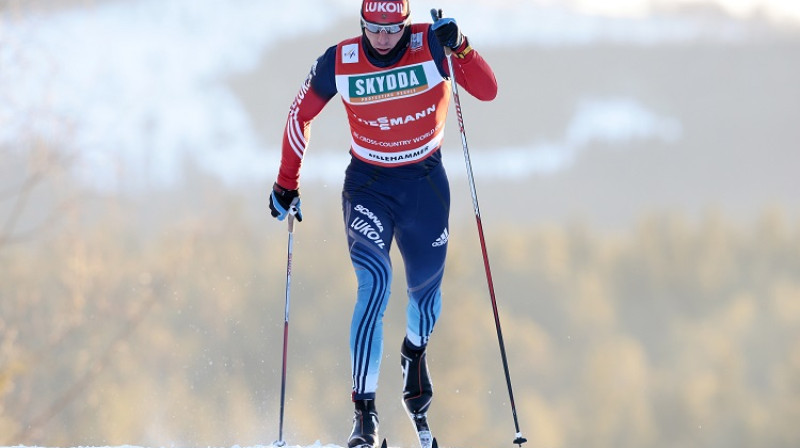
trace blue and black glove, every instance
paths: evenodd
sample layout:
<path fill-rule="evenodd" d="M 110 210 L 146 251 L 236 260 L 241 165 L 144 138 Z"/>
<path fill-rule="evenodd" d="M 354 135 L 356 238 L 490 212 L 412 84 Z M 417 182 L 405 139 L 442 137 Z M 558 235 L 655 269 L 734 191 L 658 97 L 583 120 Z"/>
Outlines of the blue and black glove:
<path fill-rule="evenodd" d="M 299 190 L 295 189 L 291 190 L 283 188 L 277 182 L 273 186 L 273 190 L 270 196 L 269 206 L 271 211 L 271 215 L 282 222 L 289 214 L 293 214 L 300 223 L 302 220 L 302 214 L 300 208 L 300 197 Z"/>
<path fill-rule="evenodd" d="M 454 18 L 441 18 L 441 10 L 432 9 L 431 14 L 433 21 L 432 28 L 438 40 L 443 47 L 448 47 L 453 50 L 455 50 L 460 47 L 463 42 L 464 38 Z"/>

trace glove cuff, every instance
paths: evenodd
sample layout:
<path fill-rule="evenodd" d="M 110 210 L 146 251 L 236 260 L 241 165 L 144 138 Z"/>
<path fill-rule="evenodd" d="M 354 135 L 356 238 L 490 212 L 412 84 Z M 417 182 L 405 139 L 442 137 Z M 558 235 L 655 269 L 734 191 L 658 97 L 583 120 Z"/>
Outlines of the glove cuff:
<path fill-rule="evenodd" d="M 276 194 L 277 195 L 283 197 L 288 192 L 292 190 L 283 187 L 276 182 L 273 185 L 273 190 Z"/>
<path fill-rule="evenodd" d="M 468 41 L 467 37 L 462 35 L 462 40 L 461 45 L 454 49 L 453 50 L 454 55 L 459 59 L 463 59 L 469 55 L 473 50 Z"/>

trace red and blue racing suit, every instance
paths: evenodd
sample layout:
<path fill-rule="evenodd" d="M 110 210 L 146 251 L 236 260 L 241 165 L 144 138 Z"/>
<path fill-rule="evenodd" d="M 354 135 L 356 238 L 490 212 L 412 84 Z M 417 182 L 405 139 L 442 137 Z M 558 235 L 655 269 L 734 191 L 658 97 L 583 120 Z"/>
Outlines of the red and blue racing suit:
<path fill-rule="evenodd" d="M 343 215 L 350 256 L 359 283 L 351 326 L 350 341 L 354 399 L 375 399 L 383 345 L 383 315 L 389 299 L 392 271 L 389 252 L 392 242 L 396 242 L 405 266 L 408 296 L 406 337 L 414 345 L 423 348 L 427 343 L 441 310 L 441 288 L 447 247 L 450 200 L 449 185 L 441 159 L 441 147 L 450 96 L 449 71 L 443 49 L 428 24 L 413 24 L 406 32 L 410 34 L 400 43 L 406 46 L 390 61 L 379 60 L 365 48 L 368 44 L 364 35 L 349 39 L 329 48 L 315 63 L 291 107 L 283 139 L 281 164 L 277 183 L 287 189 L 298 189 L 300 166 L 309 141 L 311 122 L 337 93 L 341 96 L 348 116 L 351 135 L 351 161 L 346 171 L 342 196 Z M 459 58 L 453 57 L 456 81 L 469 93 L 481 100 L 492 100 L 498 91 L 493 71 L 477 52 L 470 49 Z"/>

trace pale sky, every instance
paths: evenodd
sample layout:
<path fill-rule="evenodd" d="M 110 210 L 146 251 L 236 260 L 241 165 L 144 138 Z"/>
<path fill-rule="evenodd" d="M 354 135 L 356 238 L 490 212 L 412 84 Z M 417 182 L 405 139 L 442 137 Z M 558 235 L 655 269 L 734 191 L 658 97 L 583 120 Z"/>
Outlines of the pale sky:
<path fill-rule="evenodd" d="M 800 1 L 796 0 L 606 0 L 602 1 L 588 0 L 560 0 L 568 3 L 576 9 L 584 12 L 633 17 L 644 15 L 654 10 L 667 10 L 682 6 L 715 5 L 733 16 L 745 18 L 755 15 L 762 14 L 774 20 L 800 20 Z"/>
<path fill-rule="evenodd" d="M 800 0 L 480 0 L 485 1 L 502 8 L 512 8 L 520 5 L 532 3 L 543 6 L 556 6 L 561 5 L 578 12 L 594 15 L 631 18 L 642 17 L 655 12 L 668 11 L 687 6 L 693 6 L 714 5 L 733 16 L 741 18 L 745 18 L 761 15 L 778 22 L 800 22 Z"/>
<path fill-rule="evenodd" d="M 88 154 L 87 170 L 95 180 L 116 179 L 119 160 L 164 171 L 167 179 L 171 169 L 179 169 L 185 153 L 208 158 L 207 167 L 225 169 L 225 161 L 237 160 L 243 163 L 227 170 L 239 177 L 250 170 L 273 167 L 259 160 L 280 140 L 260 142 L 245 109 L 225 81 L 231 74 L 251 71 L 268 48 L 281 45 L 300 33 L 317 32 L 354 16 L 353 0 L 307 0 L 303 3 L 272 0 L 239 0 L 231 3 L 214 0 L 128 0 L 40 17 L 19 17 L 14 21 L 0 21 L 0 146 L 32 133 L 63 142 L 63 135 L 70 135 L 69 143 Z M 746 21 L 721 17 L 716 20 L 688 20 L 680 14 L 665 14 L 685 6 L 716 5 L 738 18 L 763 17 L 800 27 L 800 0 L 411 0 L 414 20 L 427 21 L 429 8 L 440 7 L 453 14 L 483 48 L 506 47 L 511 44 L 547 47 L 591 45 L 604 41 L 622 45 L 666 45 L 702 41 L 725 45 L 739 45 L 753 36 Z M 571 123 L 569 132 L 535 148 L 511 147 L 509 153 L 533 153 L 535 165 L 557 168 L 564 163 L 550 154 L 576 154 L 587 140 L 648 138 L 668 141 L 681 131 L 681 123 L 633 97 L 585 97 Z M 613 127 L 597 118 L 614 117 Z M 153 160 L 141 157 L 151 147 Z M 264 26 L 264 16 L 271 19 L 270 27 Z M 303 27 L 296 26 L 297 17 L 302 17 Z M 264 177 L 260 170 L 252 177 Z"/>

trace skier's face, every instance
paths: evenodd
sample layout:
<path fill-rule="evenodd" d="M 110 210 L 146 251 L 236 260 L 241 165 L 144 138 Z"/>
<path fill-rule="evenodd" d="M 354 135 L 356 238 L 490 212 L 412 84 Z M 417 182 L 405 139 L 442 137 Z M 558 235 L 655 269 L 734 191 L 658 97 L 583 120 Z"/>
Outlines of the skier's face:
<path fill-rule="evenodd" d="M 377 33 L 372 32 L 367 29 L 364 29 L 364 33 L 372 46 L 376 51 L 382 55 L 388 54 L 397 44 L 405 33 L 399 32 L 391 34 L 384 31 L 381 31 Z"/>

